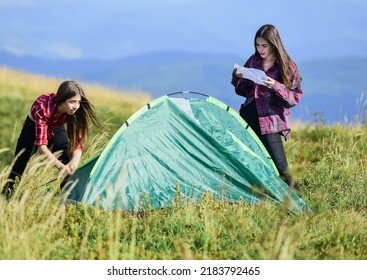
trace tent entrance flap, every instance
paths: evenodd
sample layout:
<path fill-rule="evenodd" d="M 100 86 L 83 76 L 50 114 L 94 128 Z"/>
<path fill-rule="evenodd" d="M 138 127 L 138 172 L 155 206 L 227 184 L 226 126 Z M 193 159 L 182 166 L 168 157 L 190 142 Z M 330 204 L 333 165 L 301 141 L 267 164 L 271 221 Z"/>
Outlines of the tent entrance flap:
<path fill-rule="evenodd" d="M 81 200 L 83 196 L 90 177 L 89 177 L 92 170 L 99 157 L 100 156 L 96 156 L 96 157 L 92 159 L 77 169 L 75 173 L 70 177 L 67 184 L 64 189 L 65 194 L 66 193 L 70 193 L 68 195 L 68 200 L 77 202 Z"/>

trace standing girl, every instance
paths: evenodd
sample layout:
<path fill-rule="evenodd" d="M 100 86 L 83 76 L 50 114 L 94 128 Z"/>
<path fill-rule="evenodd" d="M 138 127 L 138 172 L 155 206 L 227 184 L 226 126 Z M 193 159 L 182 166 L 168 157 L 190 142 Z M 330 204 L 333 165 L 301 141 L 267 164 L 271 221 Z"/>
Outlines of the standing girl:
<path fill-rule="evenodd" d="M 294 182 L 288 168 L 288 165 L 281 136 L 284 136 L 286 141 L 290 139 L 290 129 L 289 124 L 290 112 L 290 108 L 298 104 L 303 94 L 301 83 L 302 78 L 296 65 L 284 48 L 278 31 L 273 25 L 267 24 L 261 27 L 256 33 L 254 40 L 255 53 L 248 59 L 244 66 L 248 68 L 253 68 L 262 70 L 266 73 L 266 77 L 263 81 L 265 85 L 256 84 L 251 80 L 243 78 L 241 74 L 234 70 L 232 74 L 232 84 L 235 88 L 235 93 L 246 98 L 240 109 L 240 115 L 250 126 L 258 136 L 268 151 L 274 162 L 283 180 L 291 187 L 300 191 L 299 185 Z"/>
<path fill-rule="evenodd" d="M 89 132 L 89 122 L 91 121 L 98 127 L 100 127 L 100 123 L 94 111 L 94 107 L 86 97 L 82 88 L 76 81 L 64 81 L 59 87 L 56 93 L 50 93 L 44 94 L 38 97 L 33 104 L 26 118 L 16 146 L 15 155 L 16 158 L 7 182 L 2 192 L 6 197 L 10 197 L 14 188 L 14 183 L 16 176 L 20 179 L 31 157 L 37 150 L 47 158 L 57 168 L 67 176 L 71 175 L 78 165 L 80 161 L 83 149 L 83 142 Z M 59 157 L 54 156 L 54 152 L 62 152 Z M 67 123 L 67 132 L 64 127 L 65 123 Z"/>

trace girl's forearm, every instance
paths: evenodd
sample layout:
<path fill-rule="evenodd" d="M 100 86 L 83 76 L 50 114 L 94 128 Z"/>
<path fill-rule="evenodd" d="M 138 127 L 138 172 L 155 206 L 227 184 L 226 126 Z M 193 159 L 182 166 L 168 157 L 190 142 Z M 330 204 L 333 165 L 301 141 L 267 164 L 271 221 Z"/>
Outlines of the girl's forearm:
<path fill-rule="evenodd" d="M 72 158 L 69 164 L 68 164 L 70 168 L 70 169 L 72 172 L 75 171 L 75 170 L 78 166 L 81 159 L 82 153 L 82 151 L 78 149 L 77 149 L 73 152 L 72 157 Z"/>

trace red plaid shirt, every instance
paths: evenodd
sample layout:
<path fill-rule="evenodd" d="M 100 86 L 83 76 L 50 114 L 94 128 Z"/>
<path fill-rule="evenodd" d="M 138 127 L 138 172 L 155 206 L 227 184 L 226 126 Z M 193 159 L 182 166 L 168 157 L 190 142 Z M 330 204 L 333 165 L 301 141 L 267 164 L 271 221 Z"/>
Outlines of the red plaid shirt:
<path fill-rule="evenodd" d="M 282 82 L 281 74 L 279 66 L 276 61 L 273 66 L 266 71 L 265 74 L 275 80 L 274 88 L 270 89 L 265 86 L 257 84 L 250 80 L 242 78 L 239 78 L 233 74 L 231 83 L 235 88 L 235 93 L 246 98 L 245 102 L 240 107 L 245 106 L 255 100 L 257 110 L 259 119 L 261 134 L 267 134 L 280 132 L 284 135 L 286 140 L 290 140 L 290 129 L 289 125 L 290 113 L 290 108 L 298 104 L 303 94 L 301 86 L 299 73 L 295 64 L 291 63 L 289 67 L 292 84 L 288 90 Z M 247 61 L 244 66 L 250 68 L 264 70 L 262 64 L 262 58 L 258 55 L 254 53 Z"/>
<path fill-rule="evenodd" d="M 54 136 L 54 128 L 67 122 L 68 120 L 68 114 L 65 113 L 58 116 L 57 112 L 56 97 L 55 93 L 42 94 L 44 95 L 39 96 L 33 104 L 30 112 L 33 119 L 35 123 L 35 135 L 36 137 L 35 146 L 48 145 L 48 140 Z"/>

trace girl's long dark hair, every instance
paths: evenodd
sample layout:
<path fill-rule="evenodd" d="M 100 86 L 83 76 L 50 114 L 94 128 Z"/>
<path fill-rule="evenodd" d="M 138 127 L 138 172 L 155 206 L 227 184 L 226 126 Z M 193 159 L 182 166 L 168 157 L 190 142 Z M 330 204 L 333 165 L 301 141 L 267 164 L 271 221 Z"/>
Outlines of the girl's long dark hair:
<path fill-rule="evenodd" d="M 94 111 L 94 107 L 87 98 L 82 87 L 78 83 L 74 81 L 65 81 L 61 83 L 57 91 L 56 98 L 56 106 L 60 105 L 68 99 L 79 94 L 81 97 L 81 101 L 79 109 L 75 113 L 74 115 L 69 116 L 67 124 L 67 132 L 69 140 L 69 149 L 71 153 L 82 143 L 89 133 L 89 122 L 92 121 L 97 127 L 101 127 L 101 124 Z"/>
<path fill-rule="evenodd" d="M 292 78 L 297 79 L 297 83 L 300 83 L 302 79 L 295 63 L 291 58 L 286 51 L 284 47 L 278 31 L 274 25 L 269 24 L 265 24 L 256 32 L 254 40 L 255 53 L 259 55 L 257 51 L 256 44 L 256 39 L 259 37 L 263 38 L 271 44 L 273 49 L 275 53 L 276 58 L 279 65 L 283 83 L 289 90 L 292 85 Z"/>

